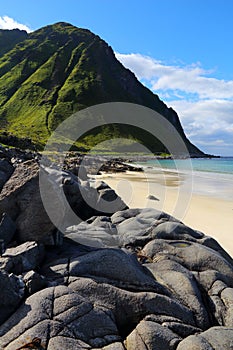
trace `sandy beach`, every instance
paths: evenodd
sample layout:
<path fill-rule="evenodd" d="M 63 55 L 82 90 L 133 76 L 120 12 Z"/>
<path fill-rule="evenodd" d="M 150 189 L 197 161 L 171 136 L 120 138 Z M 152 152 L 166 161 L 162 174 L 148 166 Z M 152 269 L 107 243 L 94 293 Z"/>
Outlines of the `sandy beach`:
<path fill-rule="evenodd" d="M 97 177 L 104 181 L 117 192 L 130 208 L 138 208 L 150 207 L 165 211 L 179 219 L 187 225 L 191 227 L 215 238 L 232 257 L 233 255 L 233 201 L 229 195 L 232 189 L 226 182 L 226 189 L 223 185 L 221 179 L 205 179 L 205 177 L 196 176 L 192 181 L 184 174 L 179 175 L 171 171 L 166 172 L 147 173 L 131 172 L 112 174 L 104 174 Z M 217 188 L 216 181 L 220 181 L 219 191 L 215 189 Z M 206 192 L 202 190 L 207 187 Z"/>

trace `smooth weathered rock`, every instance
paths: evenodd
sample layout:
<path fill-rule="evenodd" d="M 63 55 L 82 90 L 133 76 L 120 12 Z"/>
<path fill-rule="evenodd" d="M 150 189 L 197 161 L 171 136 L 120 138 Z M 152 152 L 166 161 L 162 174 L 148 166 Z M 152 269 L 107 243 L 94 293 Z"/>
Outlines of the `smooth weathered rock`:
<path fill-rule="evenodd" d="M 114 318 L 111 312 L 105 308 L 91 303 L 68 288 L 64 286 L 47 288 L 29 297 L 13 316 L 8 319 L 0 328 L 0 347 L 9 350 L 13 350 L 28 343 L 28 338 L 38 337 L 41 341 L 42 345 L 49 344 L 51 338 L 53 339 L 51 349 L 57 337 L 62 349 L 66 349 L 69 343 L 75 344 L 75 340 L 79 340 L 93 347 L 102 347 L 120 340 L 117 328 L 114 322 Z"/>
<path fill-rule="evenodd" d="M 180 264 L 174 261 L 170 260 L 162 260 L 150 264 L 146 264 L 147 268 L 151 271 L 158 282 L 165 286 L 172 291 L 174 297 L 175 297 L 188 307 L 194 312 L 197 327 L 203 329 L 207 329 L 210 325 L 208 313 L 204 304 L 203 298 L 195 279 L 191 272 L 184 267 Z"/>
<path fill-rule="evenodd" d="M 169 316 L 177 315 L 175 316 L 186 324 L 195 325 L 192 312 L 186 307 L 180 303 L 178 301 L 164 295 L 153 292 L 147 292 L 145 286 L 145 292 L 139 292 L 127 291 L 105 283 L 98 283 L 89 278 L 73 278 L 73 282 L 71 278 L 70 281 L 69 288 L 77 292 L 81 295 L 88 298 L 92 302 L 96 302 L 101 305 L 104 305 L 113 312 L 117 323 L 118 327 L 122 329 L 129 327 L 130 324 L 138 323 L 142 318 L 149 314 L 161 314 Z"/>
<path fill-rule="evenodd" d="M 201 331 L 201 329 L 193 326 L 184 324 L 180 322 L 168 321 L 170 322 L 163 322 L 162 325 L 168 328 L 173 332 L 179 336 L 183 338 L 188 337 L 188 336 L 193 334 L 200 333 Z"/>
<path fill-rule="evenodd" d="M 186 349 L 195 350 L 233 350 L 233 328 L 225 327 L 213 327 L 208 330 L 202 333 L 195 335 L 190 336 L 185 339 L 178 345 L 177 350 L 188 350 Z"/>
<path fill-rule="evenodd" d="M 87 245 L 98 248 L 111 247 L 119 247 L 119 237 L 116 230 L 111 223 L 103 223 L 99 225 L 94 224 L 94 222 L 90 224 L 86 222 L 80 223 L 82 224 L 67 227 L 65 233 L 65 237 L 78 243 Z"/>
<path fill-rule="evenodd" d="M 177 222 L 172 222 L 168 221 L 168 222 L 161 223 L 154 228 L 153 229 L 151 234 L 154 239 L 156 238 L 161 239 L 175 239 L 173 240 L 186 239 L 191 241 L 195 241 L 198 239 L 202 238 L 204 235 L 201 233 L 192 229 L 181 223 Z"/>
<path fill-rule="evenodd" d="M 142 246 L 153 239 L 153 229 L 165 221 L 169 220 L 173 221 L 178 222 L 177 220 L 167 214 L 166 214 L 155 209 L 146 208 L 138 211 L 135 210 L 129 211 L 126 213 L 122 212 L 123 217 L 125 220 L 120 219 L 119 215 L 122 213 L 112 216 L 112 222 L 116 224 L 117 222 L 117 229 L 119 236 L 121 245 L 125 246 L 130 245 L 137 245 Z"/>
<path fill-rule="evenodd" d="M 68 226 L 74 225 L 95 215 L 99 215 L 102 212 L 108 215 L 112 214 L 115 210 L 127 208 L 125 203 L 117 196 L 113 190 L 109 188 L 97 190 L 90 187 L 89 181 L 81 181 L 75 176 L 69 172 L 53 168 L 39 167 L 36 161 L 32 160 L 18 164 L 13 174 L 5 184 L 0 195 L 0 214 L 6 213 L 15 221 L 17 229 L 17 241 L 22 242 L 33 240 L 42 242 L 48 245 L 58 245 L 62 243 L 58 236 L 56 227 L 62 230 Z M 109 204 L 114 198 L 112 210 L 109 211 Z"/>
<path fill-rule="evenodd" d="M 89 277 L 99 282 L 106 282 L 109 284 L 117 286 L 121 288 L 129 289 L 154 291 L 163 294 L 167 295 L 167 290 L 153 279 L 151 274 L 138 262 L 135 256 L 126 253 L 119 249 L 103 249 L 95 251 L 76 257 L 61 258 L 45 265 L 42 270 L 43 275 L 47 277 L 51 280 L 59 280 L 61 283 L 62 279 L 67 285 L 72 277 Z"/>
<path fill-rule="evenodd" d="M 183 240 L 177 241 L 173 241 L 157 239 L 150 242 L 143 248 L 143 252 L 150 257 L 153 258 L 160 255 L 166 255 L 173 256 L 174 260 L 180 263 L 188 269 L 191 270 L 201 272 L 210 269 L 214 269 L 219 272 L 228 277 L 232 282 L 233 276 L 233 272 L 232 265 L 222 257 L 219 253 L 212 249 L 197 243 L 184 241 Z"/>
<path fill-rule="evenodd" d="M 221 299 L 224 305 L 225 311 L 223 314 L 224 320 L 224 325 L 229 327 L 233 327 L 233 288 L 229 288 L 227 287 L 223 289 L 220 295 L 221 297 Z"/>
<path fill-rule="evenodd" d="M 222 281 L 228 285 L 228 286 L 233 287 L 233 280 L 218 271 L 211 269 L 207 269 L 199 272 L 193 271 L 193 273 L 195 277 L 198 282 L 207 293 L 211 288 L 215 281 L 219 280 Z"/>
<path fill-rule="evenodd" d="M 166 327 L 150 321 L 141 321 L 133 332 L 127 337 L 126 342 L 126 346 L 127 350 L 143 349 L 148 350 L 175 350 L 178 344 L 182 339 L 178 335 L 174 333 Z"/>
<path fill-rule="evenodd" d="M 49 340 L 47 349 L 50 350 L 72 349 L 79 350 L 93 350 L 93 348 L 87 344 L 80 340 L 69 337 L 63 336 L 57 336 L 54 338 L 52 338 Z"/>
<path fill-rule="evenodd" d="M 42 261 L 44 257 L 44 249 L 43 245 L 39 244 L 36 242 L 26 242 L 16 247 L 7 249 L 4 255 L 0 260 L 0 267 L 6 271 L 14 273 L 19 275 L 27 271 L 37 268 Z"/>
<path fill-rule="evenodd" d="M 116 343 L 114 343 L 106 346 L 100 349 L 103 350 L 125 350 L 125 348 L 122 343 L 118 342 Z M 94 349 L 94 348 L 91 350 L 97 350 L 99 349 Z"/>
<path fill-rule="evenodd" d="M 132 209 L 128 209 L 121 211 L 119 211 L 113 214 L 111 218 L 112 223 L 115 224 L 119 224 L 125 220 L 135 216 L 141 213 L 141 210 L 137 208 L 134 209 L 130 208 Z"/>
<path fill-rule="evenodd" d="M 1 281 L 8 283 L 9 296 L 5 293 L 4 315 L 0 322 L 6 321 L 0 327 L 0 348 L 14 350 L 25 345 L 36 337 L 42 348 L 51 349 L 87 349 L 118 350 L 179 349 L 202 350 L 231 349 L 233 302 L 233 268 L 230 257 L 215 241 L 201 233 L 191 229 L 167 214 L 153 209 L 129 209 L 105 216 L 89 206 L 88 201 L 84 206 L 84 198 L 79 195 L 85 193 L 90 201 L 97 203 L 101 193 L 106 193 L 106 200 L 112 193 L 104 183 L 94 185 L 92 181 L 81 181 L 69 173 L 48 168 L 50 186 L 54 191 L 60 183 L 60 190 L 55 194 L 59 200 L 60 192 L 64 190 L 67 199 L 72 208 L 80 214 L 88 217 L 87 221 L 67 227 L 67 231 L 63 241 L 57 247 L 45 246 L 45 253 L 38 254 L 41 246 L 34 242 L 28 242 L 23 245 L 9 249 L 0 260 L 3 277 Z M 69 222 L 69 218 L 61 213 L 59 220 L 64 220 L 64 225 Z M 13 275 L 9 276 L 5 271 L 12 271 L 16 274 L 23 274 L 22 278 Z M 55 214 L 59 213 L 61 206 L 56 207 L 52 201 Z M 83 244 L 79 244 L 81 235 L 84 239 Z M 60 230 L 56 230 L 53 235 L 59 235 Z M 94 243 L 95 239 L 99 244 L 98 249 Z M 25 188 L 31 185 L 26 181 Z"/>
<path fill-rule="evenodd" d="M 203 237 L 200 241 L 201 244 L 205 245 L 205 246 L 210 248 L 217 252 L 222 256 L 223 256 L 226 261 L 228 261 L 232 266 L 233 264 L 233 260 L 231 256 L 226 252 L 214 238 L 207 236 L 203 236 Z"/>

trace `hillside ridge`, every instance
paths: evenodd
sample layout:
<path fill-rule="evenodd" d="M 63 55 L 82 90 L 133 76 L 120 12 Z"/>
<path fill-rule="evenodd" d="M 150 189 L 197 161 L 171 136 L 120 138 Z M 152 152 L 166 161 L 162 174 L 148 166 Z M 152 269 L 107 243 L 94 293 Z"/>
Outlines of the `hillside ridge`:
<path fill-rule="evenodd" d="M 20 30 L 6 31 L 0 31 L 0 130 L 21 137 L 29 137 L 33 142 L 43 146 L 51 133 L 62 121 L 74 113 L 92 105 L 109 102 L 128 102 L 146 106 L 161 114 L 174 125 L 183 139 L 192 155 L 204 155 L 201 151 L 191 144 L 186 137 L 177 114 L 172 108 L 168 108 L 164 102 L 155 94 L 137 80 L 136 75 L 126 68 L 117 60 L 111 47 L 97 35 L 86 29 L 82 29 L 65 22 L 60 22 L 39 29 L 29 34 Z M 82 140 L 87 148 L 92 147 L 96 135 Z M 122 136 L 138 139 L 139 132 L 127 130 L 127 134 Z M 3 51 L 1 43 L 11 35 L 13 38 L 11 42 Z M 164 147 L 158 142 L 150 142 L 154 144 L 153 151 L 164 151 Z M 110 137 L 114 137 L 116 128 L 112 128 Z"/>

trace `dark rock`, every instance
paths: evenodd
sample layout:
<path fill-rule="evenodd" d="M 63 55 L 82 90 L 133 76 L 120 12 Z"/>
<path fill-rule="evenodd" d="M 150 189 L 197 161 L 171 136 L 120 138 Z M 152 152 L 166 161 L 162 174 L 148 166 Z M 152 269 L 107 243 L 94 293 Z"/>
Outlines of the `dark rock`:
<path fill-rule="evenodd" d="M 37 268 L 42 261 L 44 257 L 44 246 L 35 242 L 26 242 L 16 247 L 7 249 L 3 257 L 0 258 L 0 267 L 6 271 L 14 273 L 19 275 L 27 271 Z"/>
<path fill-rule="evenodd" d="M 144 287 L 144 291 L 139 292 L 129 291 L 113 286 L 107 283 L 98 283 L 89 278 L 75 278 L 70 280 L 69 287 L 73 290 L 89 299 L 91 301 L 103 305 L 112 311 L 115 317 L 119 329 L 121 329 L 123 333 L 125 328 L 126 328 L 137 323 L 144 317 L 149 314 L 161 314 L 171 316 L 175 315 L 179 320 L 183 320 L 184 324 L 189 324 L 195 327 L 195 322 L 191 311 L 176 300 L 174 300 L 165 295 L 147 291 L 148 287 Z"/>
<path fill-rule="evenodd" d="M 3 239 L 0 239 L 0 257 L 2 257 L 5 252 L 6 248 L 5 249 L 5 244 Z"/>
<path fill-rule="evenodd" d="M 147 268 L 152 272 L 156 280 L 173 292 L 173 296 L 182 302 L 182 304 L 186 306 L 193 311 L 196 319 L 196 326 L 202 329 L 207 329 L 210 325 L 209 320 L 208 313 L 204 305 L 202 296 L 195 279 L 191 272 L 181 265 L 174 261 L 170 260 L 162 260 L 150 264 L 146 264 Z"/>
<path fill-rule="evenodd" d="M 98 196 L 97 203 L 97 207 L 99 212 L 112 214 L 113 213 L 118 211 L 121 210 L 127 209 L 127 206 L 115 192 L 115 191 L 109 188 L 104 188 L 106 189 L 102 189 L 98 190 L 99 198 Z"/>
<path fill-rule="evenodd" d="M 154 322 L 146 321 L 141 321 L 133 332 L 127 337 L 126 342 L 126 346 L 127 350 L 143 349 L 148 350 L 162 350 L 166 349 L 167 350 L 175 350 L 178 344 L 181 340 L 181 338 L 166 327 L 160 325 Z"/>
<path fill-rule="evenodd" d="M 207 292 L 210 290 L 215 281 L 219 280 L 222 281 L 228 285 L 228 286 L 233 287 L 233 280 L 229 279 L 228 276 L 226 276 L 218 271 L 210 269 L 206 269 L 208 270 L 197 272 L 193 272 L 194 275 L 196 279 L 203 289 Z"/>
<path fill-rule="evenodd" d="M 127 207 L 117 195 L 114 191 L 108 188 L 99 192 L 90 186 L 88 181 L 82 182 L 69 172 L 47 168 L 39 168 L 38 163 L 33 160 L 18 164 L 13 174 L 4 187 L 0 196 L 0 214 L 6 213 L 16 222 L 17 232 L 17 241 L 22 242 L 33 240 L 42 242 L 48 245 L 54 245 L 61 244 L 61 237 L 55 227 L 60 228 L 60 233 L 63 228 L 87 219 L 95 215 L 99 215 L 105 209 L 108 216 L 117 209 Z M 109 200 L 113 201 L 112 210 L 109 211 Z M 43 197 L 43 203 L 41 197 L 41 192 Z M 43 207 L 46 203 L 46 208 Z"/>
<path fill-rule="evenodd" d="M 225 327 L 213 327 L 208 330 L 202 333 L 195 335 L 190 336 L 185 339 L 178 345 L 177 350 L 188 350 L 186 349 L 195 350 L 216 350 L 214 349 L 223 350 L 229 350 L 233 349 L 233 328 Z"/>
<path fill-rule="evenodd" d="M 169 328 L 170 330 L 178 335 L 183 338 L 188 337 L 188 336 L 193 334 L 200 333 L 201 331 L 201 329 L 190 325 L 183 324 L 180 322 L 164 322 L 163 321 L 162 326 Z"/>
<path fill-rule="evenodd" d="M 92 187 L 98 191 L 101 190 L 105 189 L 109 188 L 107 189 L 111 188 L 103 181 L 93 181 L 95 182 L 91 182 L 90 185 Z"/>
<path fill-rule="evenodd" d="M 17 230 L 17 239 L 21 242 L 32 240 L 43 241 L 43 240 L 52 241 L 52 233 L 54 229 L 54 226 L 51 222 L 45 211 L 40 197 L 39 186 L 39 167 L 37 163 L 33 161 L 28 161 L 18 165 L 13 174 L 4 187 L 0 195 L 0 214 L 5 212 L 16 222 Z"/>
<path fill-rule="evenodd" d="M 160 201 L 159 200 L 156 196 L 152 195 L 148 195 L 147 198 L 147 199 L 156 201 Z"/>
<path fill-rule="evenodd" d="M 52 349 L 57 336 L 61 349 L 68 349 L 71 344 L 77 344 L 76 340 L 80 341 L 79 345 L 85 343 L 92 347 L 100 348 L 113 342 L 120 341 L 120 337 L 111 312 L 104 307 L 99 306 L 95 303 L 91 303 L 68 288 L 64 286 L 58 286 L 44 289 L 29 297 L 23 305 L 17 310 L 15 314 L 8 319 L 0 329 L 0 348 L 12 350 L 27 344 L 29 339 L 37 337 L 41 340 L 42 345 Z M 50 339 L 53 339 L 51 346 Z"/>
<path fill-rule="evenodd" d="M 82 341 L 78 339 L 72 338 L 73 337 L 68 338 L 67 336 L 59 336 L 59 335 L 54 338 L 51 338 L 48 345 L 47 349 L 50 350 L 72 349 L 79 350 L 94 350 L 92 347 Z M 105 349 L 105 346 L 104 348 L 101 349 Z"/>
<path fill-rule="evenodd" d="M 83 165 L 77 167 L 69 170 L 75 175 L 79 177 L 78 178 L 81 180 L 85 180 L 84 181 L 88 180 L 88 176 L 86 170 L 86 169 Z"/>
<path fill-rule="evenodd" d="M 69 257 L 56 260 L 51 263 L 45 265 L 41 271 L 43 275 L 53 280 L 59 279 L 61 282 L 63 277 L 65 284 L 69 283 L 72 277 L 89 277 L 99 282 L 105 282 L 109 284 L 117 286 L 121 288 L 129 289 L 138 291 L 143 290 L 154 291 L 158 293 L 167 294 L 166 289 L 155 281 L 145 268 L 141 266 L 135 257 L 126 253 L 119 249 L 103 249 L 84 254 L 80 256 L 71 258 Z M 67 281 L 66 277 L 69 277 Z"/>
<path fill-rule="evenodd" d="M 227 287 L 223 289 L 220 295 L 222 301 L 224 306 L 224 310 L 222 313 L 224 320 L 224 325 L 233 328 L 233 288 L 229 288 L 226 286 Z M 233 346 L 233 343 L 232 344 Z"/>
<path fill-rule="evenodd" d="M 117 212 L 112 215 L 111 220 L 113 224 L 119 224 L 125 220 L 136 216 L 137 215 L 141 213 L 141 210 L 139 209 L 128 209 L 126 210 Z"/>
<path fill-rule="evenodd" d="M 161 223 L 154 228 L 152 230 L 151 234 L 153 238 L 166 239 L 175 239 L 173 240 L 185 239 L 189 241 L 195 241 L 198 239 L 203 238 L 203 234 L 188 227 L 181 223 L 177 222 L 172 222 L 168 221 L 168 222 Z"/>
<path fill-rule="evenodd" d="M 11 218 L 7 213 L 3 213 L 0 224 L 0 239 L 4 240 L 5 245 L 6 245 L 11 242 L 16 230 L 16 226 L 12 219 Z"/>
<path fill-rule="evenodd" d="M 106 221 L 108 219 L 104 216 L 103 222 L 99 223 L 102 217 L 97 217 L 93 222 L 89 221 L 91 223 L 83 222 L 78 225 L 75 225 L 67 228 L 65 233 L 65 237 L 71 240 L 81 244 L 89 245 L 93 247 L 101 248 L 106 247 L 119 247 L 119 236 L 117 235 L 117 231 L 114 225 Z"/>
<path fill-rule="evenodd" d="M 60 230 L 55 230 L 51 237 L 61 245 L 44 247 L 37 242 L 27 242 L 20 246 L 7 249 L 0 261 L 0 287 L 5 288 L 0 305 L 0 349 L 16 350 L 37 338 L 41 348 L 52 349 L 95 349 L 111 350 L 186 349 L 214 350 L 233 349 L 231 341 L 233 329 L 233 268 L 230 257 L 215 241 L 201 233 L 186 226 L 168 214 L 152 209 L 129 209 L 112 214 L 103 215 L 96 207 L 92 208 L 85 200 L 85 196 L 96 205 L 100 196 L 110 200 L 118 197 L 105 184 L 79 180 L 71 173 L 50 168 L 44 170 L 50 185 L 49 191 L 54 191 L 58 202 L 63 188 L 70 205 L 78 215 L 88 217 L 87 221 L 71 226 L 65 212 L 59 211 L 62 207 L 56 200 L 52 203 L 55 213 L 63 223 L 66 230 L 63 242 Z M 11 205 L 15 205 L 12 198 L 17 198 L 17 208 L 16 222 L 27 208 L 21 200 L 28 197 L 24 195 L 36 179 L 27 177 L 23 186 L 16 186 L 16 180 L 12 181 L 13 175 L 3 188 L 12 200 Z M 0 204 L 8 205 L 2 197 Z M 17 168 L 27 169 L 21 163 Z M 35 178 L 39 175 L 35 168 Z M 43 232 L 39 237 L 45 237 Z"/>
<path fill-rule="evenodd" d="M 61 203 L 60 213 L 55 212 L 55 221 L 58 221 L 59 225 L 62 221 L 62 226 L 65 228 L 72 225 L 75 225 L 96 215 L 111 215 L 116 210 L 121 209 L 125 209 L 126 207 L 125 203 L 120 199 L 112 189 L 108 188 L 104 190 L 98 190 L 91 186 L 91 181 L 81 181 L 71 173 L 54 169 L 45 168 L 44 171 L 46 173 L 50 183 L 56 190 L 56 196 L 60 192 L 58 199 L 58 203 Z M 54 204 L 53 196 L 56 199 L 53 195 L 50 199 L 49 196 L 47 202 L 51 201 Z M 64 193 L 68 202 L 68 207 L 64 200 Z M 114 202 L 109 204 L 109 200 Z M 47 178 L 45 178 L 46 182 Z"/>
<path fill-rule="evenodd" d="M 47 287 L 48 286 L 48 282 L 46 281 L 45 277 L 32 270 L 28 272 L 24 275 L 23 280 L 26 286 L 27 290 L 29 294 L 33 294 Z"/>
<path fill-rule="evenodd" d="M 135 211 L 129 212 L 129 210 L 126 214 L 126 220 L 123 220 L 118 217 L 113 216 L 112 220 L 115 224 L 117 218 L 117 229 L 119 236 L 120 242 L 122 246 L 132 245 L 137 246 L 144 246 L 145 244 L 153 239 L 153 228 L 161 225 L 165 221 L 169 220 L 179 223 L 176 219 L 166 214 L 155 209 L 146 208 L 139 211 L 139 212 Z M 127 218 L 131 214 L 133 215 Z"/>
<path fill-rule="evenodd" d="M 6 159 L 0 159 L 0 191 L 1 191 L 4 185 L 10 177 L 14 171 L 14 168 L 12 164 Z"/>
<path fill-rule="evenodd" d="M 142 168 L 138 166 L 134 166 L 126 163 L 123 159 L 110 159 L 112 160 L 105 161 L 103 165 L 102 163 L 99 169 L 99 173 L 105 172 L 108 173 L 125 172 L 128 171 L 139 172 L 143 172 L 143 170 Z"/>
<path fill-rule="evenodd" d="M 233 264 L 233 260 L 231 256 L 226 252 L 214 238 L 207 236 L 203 236 L 201 243 L 207 247 L 208 247 L 219 253 L 220 255 L 224 257 L 224 259 L 230 263 L 232 266 Z"/>
<path fill-rule="evenodd" d="M 184 266 L 189 270 L 197 271 L 199 272 L 211 269 L 214 269 L 219 272 L 228 277 L 231 282 L 233 278 L 233 272 L 232 265 L 222 257 L 219 253 L 212 249 L 197 243 L 184 241 L 175 241 L 163 240 L 157 239 L 150 242 L 143 248 L 143 252 L 151 258 L 155 258 L 157 256 L 166 255 L 173 256 L 174 260 L 180 263 Z"/>
<path fill-rule="evenodd" d="M 22 280 L 18 277 L 12 274 L 8 274 L 0 269 L 0 288 L 1 292 L 0 305 L 0 324 L 1 324 L 15 311 L 17 306 L 19 305 L 23 298 L 24 294 L 24 284 Z"/>

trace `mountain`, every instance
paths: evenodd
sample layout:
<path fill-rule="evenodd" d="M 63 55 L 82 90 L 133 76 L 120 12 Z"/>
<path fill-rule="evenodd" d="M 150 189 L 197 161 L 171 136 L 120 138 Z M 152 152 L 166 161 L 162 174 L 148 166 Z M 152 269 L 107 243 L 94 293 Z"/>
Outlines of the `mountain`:
<path fill-rule="evenodd" d="M 75 112 L 92 105 L 107 102 L 130 102 L 146 106 L 158 112 L 167 118 L 178 130 L 192 155 L 201 156 L 202 152 L 189 142 L 185 135 L 177 114 L 173 109 L 167 107 L 157 96 L 139 82 L 133 73 L 127 69 L 117 60 L 111 47 L 98 36 L 88 30 L 75 27 L 70 24 L 62 22 L 47 26 L 29 34 L 23 31 L 15 30 L 10 31 L 0 30 L 0 129 L 3 135 L 10 133 L 14 136 L 30 138 L 34 143 L 42 146 L 59 123 Z M 152 150 L 156 152 L 166 151 L 164 147 L 156 140 L 134 128 L 128 129 L 114 125 L 107 128 L 101 128 L 102 135 L 113 137 L 120 135 L 149 142 Z M 94 131 L 81 140 L 87 148 L 91 147 L 100 130 Z"/>
<path fill-rule="evenodd" d="M 13 48 L 15 45 L 24 40 L 27 38 L 27 32 L 22 30 L 16 29 L 12 29 L 14 30 L 0 30 L 0 57 L 2 56 Z"/>

